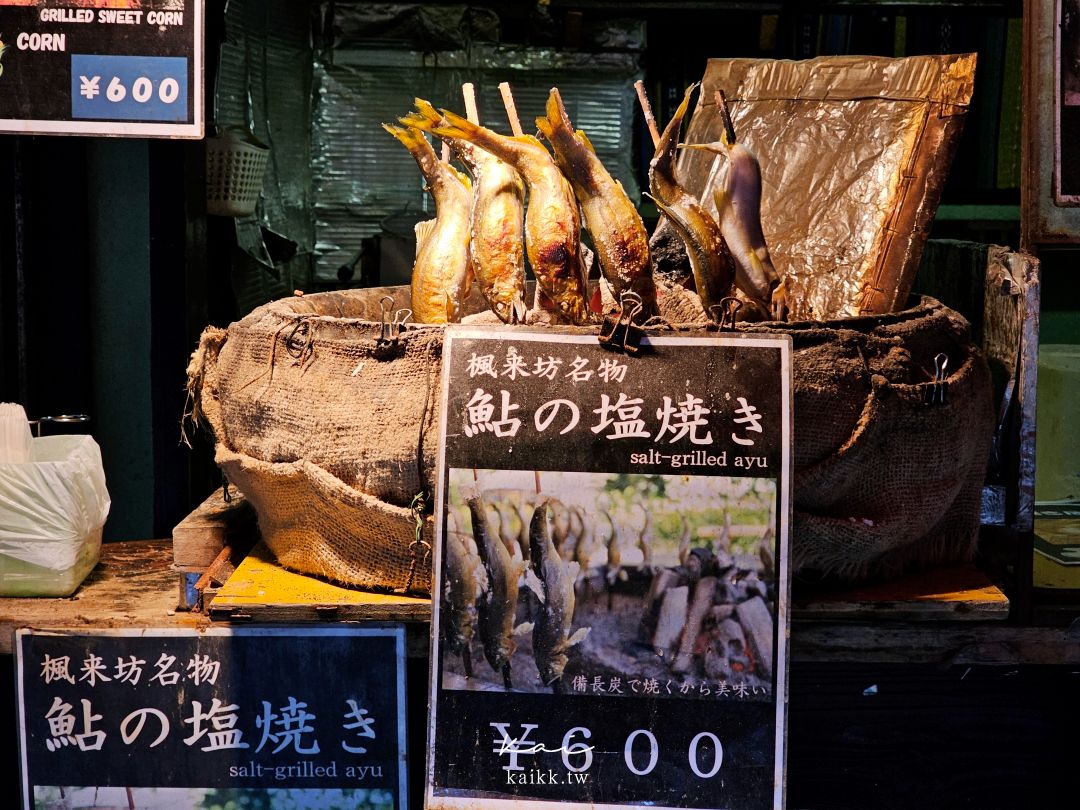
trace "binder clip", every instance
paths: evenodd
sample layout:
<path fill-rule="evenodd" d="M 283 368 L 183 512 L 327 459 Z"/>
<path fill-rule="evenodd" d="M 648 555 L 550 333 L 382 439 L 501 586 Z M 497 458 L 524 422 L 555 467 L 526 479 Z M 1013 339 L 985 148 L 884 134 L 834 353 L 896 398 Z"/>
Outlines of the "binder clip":
<path fill-rule="evenodd" d="M 640 342 L 645 332 L 632 320 L 643 310 L 643 303 L 639 295 L 631 291 L 625 291 L 620 295 L 619 310 L 611 315 L 605 316 L 598 338 L 599 343 L 606 348 L 617 350 L 621 349 L 625 353 L 635 357 L 641 354 Z M 632 305 L 628 311 L 628 303 Z"/>
<path fill-rule="evenodd" d="M 727 296 L 718 304 L 713 305 L 709 307 L 709 314 L 713 317 L 716 327 L 720 331 L 735 331 L 736 327 L 736 318 L 738 310 L 742 307 L 743 302 L 734 296 Z"/>
<path fill-rule="evenodd" d="M 400 309 L 393 311 L 393 298 L 387 295 L 380 298 L 380 329 L 379 336 L 376 342 L 376 356 L 382 358 L 392 354 L 397 347 L 398 338 L 405 327 L 406 322 L 412 317 L 412 311 L 408 309 Z"/>
<path fill-rule="evenodd" d="M 938 353 L 934 359 L 935 371 L 933 381 L 927 384 L 924 393 L 924 405 L 942 405 L 946 403 L 946 397 L 948 386 L 946 379 L 946 370 L 948 363 L 948 358 L 946 354 Z"/>

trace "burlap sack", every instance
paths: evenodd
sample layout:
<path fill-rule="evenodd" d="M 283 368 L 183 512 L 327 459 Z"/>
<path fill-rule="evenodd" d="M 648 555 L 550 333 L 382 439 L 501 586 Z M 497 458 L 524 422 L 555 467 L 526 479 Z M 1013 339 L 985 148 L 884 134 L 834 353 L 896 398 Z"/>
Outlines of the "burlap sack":
<path fill-rule="evenodd" d="M 971 341 L 968 321 L 930 297 L 923 297 L 910 309 L 894 314 L 834 321 L 757 326 L 746 331 L 784 331 L 793 336 L 794 450 L 792 563 L 796 573 L 852 580 L 889 577 L 911 568 L 969 560 L 976 550 L 981 499 L 993 430 L 991 379 L 985 360 Z M 926 404 L 938 354 L 947 356 L 945 403 Z"/>
<path fill-rule="evenodd" d="M 413 497 L 433 492 L 442 338 L 441 327 L 421 327 L 405 331 L 392 346 L 380 348 L 377 298 L 368 290 L 290 298 L 261 307 L 226 330 L 205 331 L 188 371 L 197 419 L 205 419 L 216 436 L 216 462 L 256 508 L 263 540 L 287 568 L 366 588 L 429 591 L 431 520 L 425 521 L 420 543 L 416 543 Z M 911 567 L 969 559 L 976 546 L 980 497 L 993 427 L 989 372 L 970 339 L 967 321 L 933 299 L 924 298 L 906 312 L 864 318 L 745 327 L 743 331 L 790 333 L 794 341 L 794 512 L 792 556 L 795 573 L 827 575 L 852 580 L 892 575 Z M 945 403 L 925 403 L 936 354 L 948 356 Z"/>
<path fill-rule="evenodd" d="M 431 519 L 425 519 L 419 543 L 413 501 L 420 494 L 430 503 L 433 487 L 443 331 L 438 328 L 410 328 L 390 344 L 380 345 L 379 303 L 369 294 L 327 293 L 276 301 L 259 308 L 225 330 L 207 329 L 187 371 L 196 424 L 205 420 L 216 438 L 216 461 L 230 481 L 244 493 L 257 512 L 261 537 L 283 565 L 294 570 L 370 589 L 430 592 Z"/>

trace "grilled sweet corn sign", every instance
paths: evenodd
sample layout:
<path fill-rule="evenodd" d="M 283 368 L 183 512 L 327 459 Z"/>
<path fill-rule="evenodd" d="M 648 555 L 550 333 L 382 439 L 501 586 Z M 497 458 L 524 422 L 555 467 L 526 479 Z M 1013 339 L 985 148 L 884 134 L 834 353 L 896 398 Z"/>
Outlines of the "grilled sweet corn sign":
<path fill-rule="evenodd" d="M 46 0 L 0 0 L 0 132 L 199 138 L 203 137 L 203 0 L 75 0 L 67 4 Z"/>
<path fill-rule="evenodd" d="M 789 338 L 728 335 L 646 338 L 638 358 L 603 348 L 594 336 L 450 326 L 445 347 L 432 630 L 432 667 L 426 801 L 431 808 L 504 807 L 511 800 L 528 800 L 531 808 L 576 803 L 607 807 L 772 808 L 783 805 L 791 412 Z"/>

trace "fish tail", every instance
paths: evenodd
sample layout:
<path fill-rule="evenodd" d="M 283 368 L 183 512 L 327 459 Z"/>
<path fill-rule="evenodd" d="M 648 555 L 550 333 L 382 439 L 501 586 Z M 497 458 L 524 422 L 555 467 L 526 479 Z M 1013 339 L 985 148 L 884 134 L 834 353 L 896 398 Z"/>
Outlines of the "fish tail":
<path fill-rule="evenodd" d="M 401 142 L 410 152 L 425 173 L 432 169 L 432 162 L 438 159 L 432 147 L 420 130 L 414 127 L 401 127 L 383 123 L 383 128 Z"/>
<path fill-rule="evenodd" d="M 437 126 L 433 126 L 429 131 L 436 135 L 471 140 L 480 136 L 481 128 L 465 118 L 445 109 L 438 110 L 441 119 Z"/>

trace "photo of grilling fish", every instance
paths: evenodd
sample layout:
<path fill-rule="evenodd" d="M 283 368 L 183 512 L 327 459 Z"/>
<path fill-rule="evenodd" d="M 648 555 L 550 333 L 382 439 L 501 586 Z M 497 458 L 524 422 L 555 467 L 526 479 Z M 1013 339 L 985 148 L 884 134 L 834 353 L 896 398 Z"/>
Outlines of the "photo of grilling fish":
<path fill-rule="evenodd" d="M 772 479 L 452 469 L 448 477 L 439 610 L 441 679 L 443 689 L 568 694 L 716 696 L 729 689 L 733 699 L 768 699 L 774 672 L 773 649 L 776 614 L 775 483 Z M 652 692 L 652 684 L 663 684 L 666 691 Z"/>
<path fill-rule="evenodd" d="M 641 303 L 632 316 L 642 324 L 654 316 L 685 315 L 676 299 L 696 295 L 706 320 L 721 321 L 727 299 L 739 297 L 742 320 L 787 320 L 787 287 L 772 263 L 762 228 L 762 175 L 756 156 L 736 137 L 724 97 L 718 93 L 717 114 L 723 116 L 725 134 L 719 143 L 683 144 L 678 140 L 696 85 L 691 85 L 662 134 L 655 132 L 655 151 L 649 167 L 649 194 L 661 216 L 658 226 L 673 228 L 686 247 L 694 292 L 678 287 L 677 294 L 659 294 L 649 253 L 650 236 L 641 216 L 620 182 L 606 170 L 584 131 L 574 129 L 558 88 L 550 88 L 543 116 L 535 119 L 538 134 L 550 145 L 551 151 L 536 137 L 522 133 L 508 87 L 503 90 L 514 135 L 505 135 L 480 125 L 472 84 L 464 85 L 466 117 L 417 97 L 413 110 L 399 118 L 400 125 L 382 125 L 411 151 L 436 202 L 436 220 L 418 230 L 418 249 L 412 276 L 413 318 L 418 323 L 459 322 L 473 280 L 491 311 L 506 325 L 547 321 L 575 325 L 599 324 L 603 313 L 617 311 L 627 293 Z M 680 182 L 675 158 L 681 148 L 707 150 L 723 158 L 722 179 L 705 201 L 696 199 Z M 595 248 L 605 295 L 594 285 L 591 295 L 582 225 Z M 471 180 L 438 157 L 421 132 L 440 139 L 465 168 Z M 527 269 L 536 279 L 538 290 L 531 307 L 525 296 Z"/>

